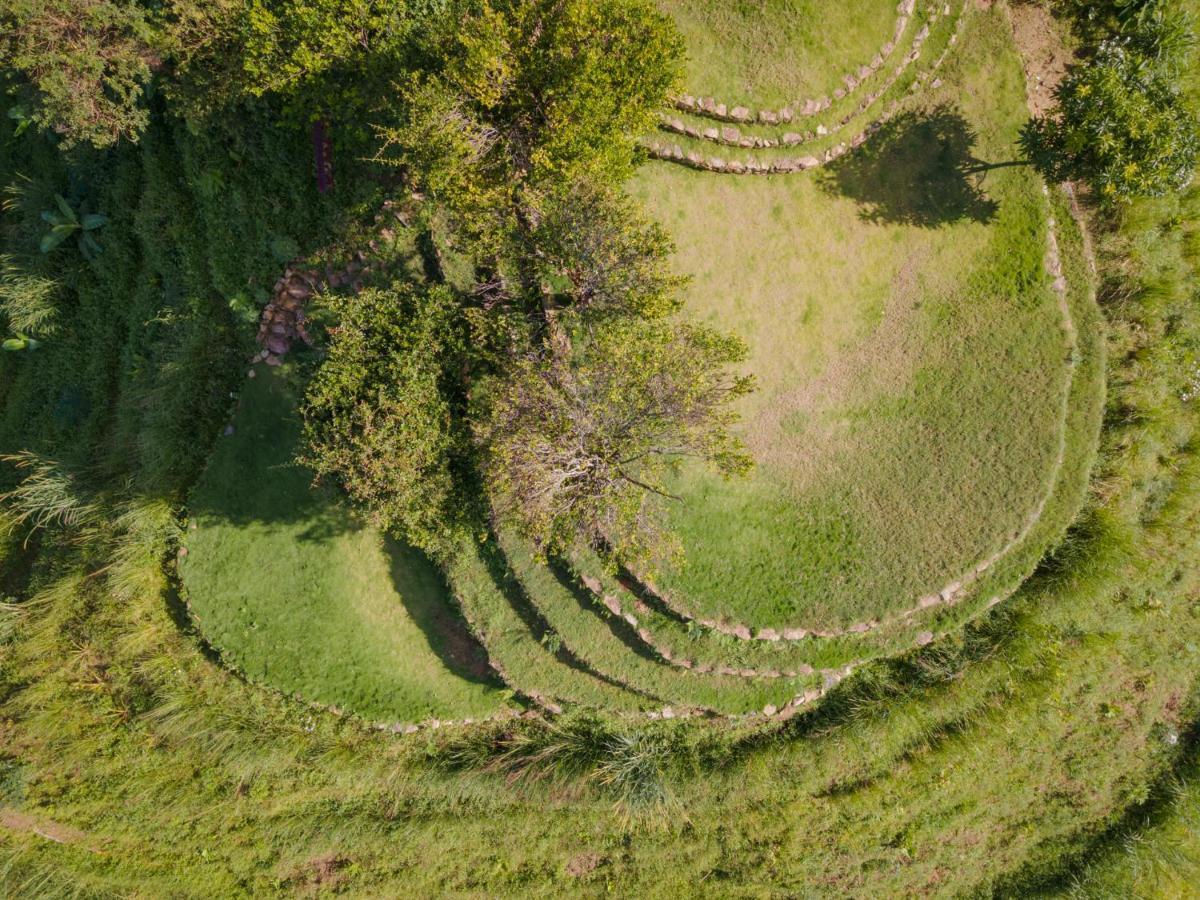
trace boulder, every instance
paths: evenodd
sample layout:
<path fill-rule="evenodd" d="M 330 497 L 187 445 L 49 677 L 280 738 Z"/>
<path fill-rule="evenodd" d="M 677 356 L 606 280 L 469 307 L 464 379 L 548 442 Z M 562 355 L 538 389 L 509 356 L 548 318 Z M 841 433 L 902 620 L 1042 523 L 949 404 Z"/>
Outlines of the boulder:
<path fill-rule="evenodd" d="M 933 632 L 928 631 L 923 631 L 917 635 L 916 642 L 918 646 L 925 646 L 932 642 L 934 638 Z"/>
<path fill-rule="evenodd" d="M 758 640 L 776 642 L 780 640 L 780 634 L 774 629 L 764 628 L 759 630 L 756 636 Z"/>
<path fill-rule="evenodd" d="M 801 169 L 807 169 L 814 168 L 820 165 L 820 160 L 812 156 L 801 157 L 797 162 Z"/>
<path fill-rule="evenodd" d="M 807 635 L 807 631 L 805 629 L 793 628 L 783 630 L 783 639 L 791 641 L 804 639 Z"/>
<path fill-rule="evenodd" d="M 768 124 L 778 124 L 778 117 L 775 112 L 768 110 L 761 110 L 758 115 L 758 118 L 761 123 Z"/>
<path fill-rule="evenodd" d="M 732 634 L 736 637 L 743 640 L 751 640 L 751 635 L 750 630 L 744 625 L 738 625 L 733 628 Z"/>
<path fill-rule="evenodd" d="M 741 137 L 739 129 L 731 126 L 726 126 L 721 129 L 720 136 L 721 140 L 727 143 L 737 143 Z"/>
<path fill-rule="evenodd" d="M 743 106 L 737 106 L 732 109 L 729 115 L 732 120 L 739 122 L 748 122 L 751 118 L 751 114 L 749 109 Z"/>
<path fill-rule="evenodd" d="M 792 132 L 786 132 L 782 137 L 782 143 L 786 146 L 793 146 L 802 143 L 804 139 L 802 134 Z"/>
<path fill-rule="evenodd" d="M 702 133 L 702 137 L 707 140 L 714 141 L 719 140 L 720 136 L 719 130 L 714 127 L 706 128 Z"/>
<path fill-rule="evenodd" d="M 717 103 L 714 110 L 714 114 L 718 117 L 723 118 L 727 117 L 727 106 L 723 103 Z"/>

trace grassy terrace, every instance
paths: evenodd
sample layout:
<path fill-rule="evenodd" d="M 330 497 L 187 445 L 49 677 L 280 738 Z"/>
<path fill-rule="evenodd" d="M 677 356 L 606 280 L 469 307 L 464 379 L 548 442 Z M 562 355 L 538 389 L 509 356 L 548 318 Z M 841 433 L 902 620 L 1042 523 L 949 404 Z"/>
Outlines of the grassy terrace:
<path fill-rule="evenodd" d="M 227 661 L 253 679 L 313 701 L 339 706 L 371 719 L 413 722 L 433 717 L 457 719 L 484 716 L 502 709 L 506 699 L 482 652 L 456 612 L 443 577 L 432 563 L 356 520 L 328 493 L 311 489 L 311 473 L 292 462 L 299 445 L 295 372 L 258 365 L 245 383 L 233 422 L 233 433 L 223 436 L 191 499 L 187 554 L 180 566 L 189 603 L 205 635 Z"/>
<path fill-rule="evenodd" d="M 820 679 L 812 676 L 747 678 L 696 671 L 670 665 L 649 651 L 637 635 L 637 627 L 605 610 L 560 571 L 537 563 L 519 542 L 504 541 L 507 558 L 533 601 L 554 633 L 570 645 L 578 656 L 616 680 L 652 695 L 673 706 L 723 713 L 742 713 L 762 710 L 769 705 L 779 708 L 795 696 L 820 684 Z"/>
<path fill-rule="evenodd" d="M 758 4 L 714 3 L 709 0 L 659 0 L 659 7 L 672 16 L 686 41 L 689 57 L 684 87 L 692 94 L 716 96 L 720 101 L 772 108 L 798 100 L 827 95 L 842 84 L 842 76 L 869 62 L 892 35 L 898 8 L 893 0 L 869 0 L 853 4 L 820 2 L 816 0 L 769 0 Z"/>
<path fill-rule="evenodd" d="M 1061 313 L 1044 268 L 1046 208 L 1036 176 L 1023 167 L 986 167 L 1007 161 L 1024 112 L 1022 77 L 1001 13 L 974 13 L 965 38 L 944 66 L 944 83 L 868 145 L 819 174 L 746 178 L 700 174 L 665 164 L 647 165 L 634 186 L 676 234 L 679 267 L 692 275 L 690 309 L 747 338 L 760 389 L 744 406 L 744 434 L 760 465 L 750 479 L 730 483 L 689 472 L 677 486 L 685 498 L 670 517 L 684 544 L 685 563 L 658 574 L 657 584 L 696 614 L 772 627 L 831 628 L 905 609 L 956 580 L 1019 532 L 1055 477 L 1069 367 Z"/>

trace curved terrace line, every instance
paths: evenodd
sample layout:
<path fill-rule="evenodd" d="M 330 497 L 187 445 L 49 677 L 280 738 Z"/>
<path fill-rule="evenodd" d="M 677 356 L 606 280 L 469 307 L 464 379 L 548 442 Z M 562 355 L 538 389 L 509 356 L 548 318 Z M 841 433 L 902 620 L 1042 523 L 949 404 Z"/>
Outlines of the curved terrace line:
<path fill-rule="evenodd" d="M 880 116 L 847 142 L 843 142 L 831 147 L 819 156 L 781 157 L 769 161 L 725 159 L 703 155 L 694 151 L 686 152 L 677 144 L 668 147 L 651 140 L 641 145 L 652 158 L 707 172 L 741 175 L 789 174 L 809 170 L 831 162 L 865 143 L 874 132 L 895 115 L 904 98 L 896 98 Z M 883 86 L 868 98 L 859 110 L 850 115 L 850 120 L 864 112 L 876 101 L 893 88 L 909 67 L 920 58 L 920 47 L 916 46 Z M 941 54 L 927 70 L 916 75 L 912 85 L 917 86 L 939 69 L 957 42 L 966 19 L 966 2 L 960 8 L 955 28 Z M 779 146 L 798 147 L 815 139 L 799 135 L 790 142 L 764 149 L 775 149 Z M 848 120 L 827 133 L 831 134 L 848 124 Z M 684 127 L 683 136 L 693 137 Z M 742 149 L 740 133 L 738 147 Z M 701 139 L 712 141 L 701 134 Z"/>
<path fill-rule="evenodd" d="M 715 120 L 743 124 L 756 121 L 766 124 L 789 123 L 794 117 L 815 115 L 828 109 L 832 104 L 852 94 L 881 67 L 900 41 L 914 12 L 916 0 L 901 0 L 897 7 L 898 15 L 891 39 L 883 44 L 870 62 L 859 66 L 852 72 L 841 77 L 846 87 L 835 88 L 831 96 L 798 100 L 778 110 L 752 110 L 748 107 L 719 101 L 713 97 L 696 97 L 686 94 L 673 98 L 672 103 L 678 109 Z"/>
<path fill-rule="evenodd" d="M 754 628 L 747 623 L 722 621 L 697 617 L 647 581 L 642 580 L 643 587 L 678 617 L 739 640 L 796 641 L 812 638 L 824 639 L 862 635 L 884 628 L 899 625 L 928 610 L 955 606 L 968 596 L 968 588 L 1027 539 L 1040 520 L 1057 486 L 1066 455 L 1066 437 L 1071 387 L 1078 367 L 1078 335 L 1066 295 L 1066 287 L 1056 233 L 1057 225 L 1053 212 L 1049 210 L 1047 221 L 1047 244 L 1044 261 L 1060 311 L 1067 349 L 1066 376 L 1061 394 L 1057 449 L 1044 492 L 1019 529 L 1005 545 L 937 592 L 922 597 L 912 607 L 888 617 L 864 620 L 839 629 L 793 627 L 784 629 Z M 989 600 L 988 607 L 994 606 L 1004 598 L 997 596 Z M 917 643 L 928 643 L 934 636 L 926 631 L 928 639 Z M 1048 190 L 1043 183 L 1043 192 L 1048 196 Z"/>

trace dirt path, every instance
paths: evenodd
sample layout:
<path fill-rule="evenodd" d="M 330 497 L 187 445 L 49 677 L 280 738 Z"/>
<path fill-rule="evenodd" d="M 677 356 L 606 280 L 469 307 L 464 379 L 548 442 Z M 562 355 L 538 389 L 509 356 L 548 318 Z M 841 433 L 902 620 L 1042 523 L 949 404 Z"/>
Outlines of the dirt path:
<path fill-rule="evenodd" d="M 33 834 L 46 840 L 65 845 L 79 844 L 86 838 L 86 834 L 79 829 L 47 819 L 38 818 L 20 810 L 10 807 L 1 807 L 0 812 L 0 827 L 15 832 Z M 93 847 L 86 847 L 92 852 L 98 853 L 103 852 Z"/>

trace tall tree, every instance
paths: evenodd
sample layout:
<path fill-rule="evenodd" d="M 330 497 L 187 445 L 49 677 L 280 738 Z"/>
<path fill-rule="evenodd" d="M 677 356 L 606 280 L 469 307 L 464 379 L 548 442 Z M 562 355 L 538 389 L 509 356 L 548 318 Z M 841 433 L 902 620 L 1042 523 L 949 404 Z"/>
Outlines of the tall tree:
<path fill-rule="evenodd" d="M 21 91 L 30 120 L 61 135 L 66 146 L 86 142 L 101 148 L 138 134 L 149 116 L 141 101 L 155 57 L 151 47 L 152 31 L 140 5 L 132 0 L 9 0 L 0 6 L 0 66 L 24 76 Z"/>
<path fill-rule="evenodd" d="M 730 365 L 744 360 L 746 347 L 738 340 L 703 327 L 666 319 L 651 321 L 629 318 L 612 322 L 577 341 L 568 361 L 552 355 L 531 355 L 481 386 L 473 418 L 485 476 L 497 518 L 520 532 L 546 553 L 562 550 L 580 541 L 606 544 L 619 559 L 638 562 L 662 552 L 670 544 L 661 522 L 662 502 L 673 499 L 666 480 L 686 459 L 702 460 L 728 476 L 746 471 L 751 462 L 730 427 L 737 417 L 731 404 L 752 389 L 752 378 L 730 374 Z"/>
<path fill-rule="evenodd" d="M 302 409 L 307 449 L 305 460 L 319 476 L 335 481 L 382 526 L 436 556 L 457 538 L 469 517 L 460 476 L 469 439 L 462 419 L 465 397 L 461 377 L 467 354 L 465 325 L 457 299 L 445 287 L 420 288 L 398 285 L 389 291 L 369 290 L 356 297 L 333 302 L 339 321 L 329 346 L 329 354 L 309 386 Z"/>
<path fill-rule="evenodd" d="M 517 235 L 529 226 L 527 193 L 586 177 L 603 184 L 616 185 L 633 171 L 636 140 L 653 126 L 657 110 L 680 75 L 681 42 L 669 19 L 644 0 L 484 0 L 460 5 L 429 38 L 424 49 L 429 66 L 401 83 L 392 121 L 381 128 L 384 144 L 380 159 L 407 166 L 436 201 L 454 213 L 459 226 L 483 257 L 501 257 Z"/>

